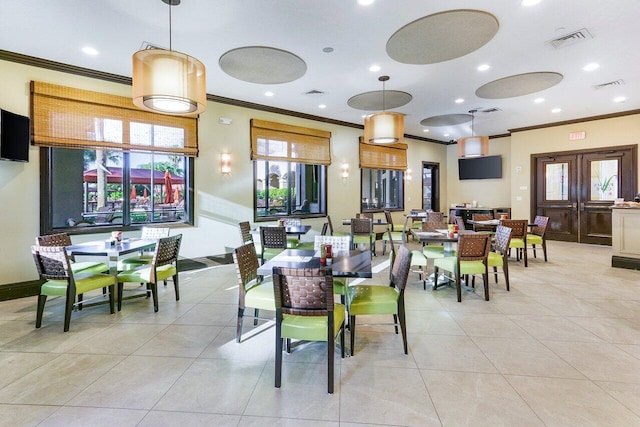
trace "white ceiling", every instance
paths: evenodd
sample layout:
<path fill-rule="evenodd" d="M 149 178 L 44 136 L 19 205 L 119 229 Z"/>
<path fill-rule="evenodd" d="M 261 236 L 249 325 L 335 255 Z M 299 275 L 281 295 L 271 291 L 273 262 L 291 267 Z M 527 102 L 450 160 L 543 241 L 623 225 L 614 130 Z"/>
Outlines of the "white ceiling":
<path fill-rule="evenodd" d="M 172 9 L 172 48 L 200 59 L 207 68 L 207 92 L 211 94 L 361 125 L 363 111 L 350 108 L 346 101 L 354 95 L 382 89 L 379 75 L 390 75 L 385 89 L 407 92 L 413 96 L 411 102 L 394 110 L 406 114 L 405 130 L 407 134 L 444 141 L 471 135 L 471 122 L 454 126 L 432 127 L 426 133 L 419 121 L 432 116 L 467 113 L 471 109 L 499 108 L 499 112 L 475 114 L 475 134 L 503 135 L 511 129 L 640 109 L 640 0 L 543 0 L 533 7 L 523 7 L 520 0 L 446 0 L 376 0 L 371 6 L 360 6 L 356 0 L 182 0 L 182 4 Z M 168 6 L 160 0 L 40 0 L 18 1 L 0 0 L 0 49 L 124 76 L 131 76 L 131 56 L 145 42 L 164 47 L 169 45 Z M 398 29 L 415 20 L 439 12 L 456 9 L 479 9 L 494 15 L 499 23 L 499 31 L 488 43 L 475 51 L 459 58 L 431 65 L 414 65 L 395 62 L 386 52 L 387 41 Z M 226 51 L 243 46 L 267 46 L 291 52 L 306 61 L 307 70 L 303 77 L 289 83 L 270 85 L 242 82 L 224 73 L 217 63 Z M 565 76 L 558 85 L 537 93 L 504 99 L 482 99 L 475 95 L 476 89 L 490 81 L 518 74 L 539 71 L 556 72 Z M 547 42 L 584 27 L 594 38 L 556 49 Z M 626 84 L 597 90 L 593 86 L 620 79 Z M 80 49 L 89 45 L 100 51 L 98 56 L 88 56 Z M 586 72 L 581 68 L 592 61 L 601 64 L 596 71 Z M 475 68 L 486 63 L 492 67 L 482 73 Z M 368 71 L 371 64 L 380 65 L 380 72 Z M 613 98 L 625 95 L 626 102 L 614 103 Z M 322 95 L 304 95 L 311 90 L 322 91 Z M 543 96 L 544 102 L 537 104 L 532 100 Z M 332 53 L 323 53 L 325 47 L 334 48 Z M 265 97 L 265 91 L 275 92 L 273 97 Z M 463 104 L 454 103 L 456 98 L 464 98 Z M 563 109 L 558 113 L 550 112 L 555 107 Z"/>

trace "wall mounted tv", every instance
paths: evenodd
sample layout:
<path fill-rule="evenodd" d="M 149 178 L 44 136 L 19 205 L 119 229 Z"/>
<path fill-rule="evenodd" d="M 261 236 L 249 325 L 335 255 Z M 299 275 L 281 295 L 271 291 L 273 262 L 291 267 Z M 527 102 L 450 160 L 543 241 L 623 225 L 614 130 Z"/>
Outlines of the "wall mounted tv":
<path fill-rule="evenodd" d="M 482 179 L 493 179 L 502 178 L 501 156 L 483 156 L 485 157 L 463 158 L 458 159 L 459 165 L 459 180 Z"/>
<path fill-rule="evenodd" d="M 9 160 L 23 162 L 28 162 L 30 140 L 29 129 L 29 118 L 4 110 L 0 110 L 0 160 Z"/>

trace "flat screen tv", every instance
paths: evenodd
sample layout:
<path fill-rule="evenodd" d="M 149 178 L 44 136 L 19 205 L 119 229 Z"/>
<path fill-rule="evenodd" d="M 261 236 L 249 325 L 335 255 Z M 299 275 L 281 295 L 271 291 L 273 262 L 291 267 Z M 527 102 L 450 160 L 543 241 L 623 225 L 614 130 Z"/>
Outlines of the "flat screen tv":
<path fill-rule="evenodd" d="M 485 157 L 465 158 L 459 158 L 459 180 L 482 179 L 493 179 L 502 178 L 501 156 L 483 156 Z"/>
<path fill-rule="evenodd" d="M 28 162 L 30 140 L 29 131 L 29 118 L 4 110 L 0 110 L 0 159 L 23 162 Z"/>

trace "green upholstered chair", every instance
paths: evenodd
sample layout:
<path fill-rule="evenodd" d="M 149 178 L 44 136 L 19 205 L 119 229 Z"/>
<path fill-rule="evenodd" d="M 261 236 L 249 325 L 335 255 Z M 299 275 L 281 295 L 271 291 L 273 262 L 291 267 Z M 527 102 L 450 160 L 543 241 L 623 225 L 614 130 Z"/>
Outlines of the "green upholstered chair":
<path fill-rule="evenodd" d="M 512 229 L 511 236 L 511 240 L 509 246 L 510 249 L 515 249 L 516 253 L 516 260 L 519 261 L 522 257 L 524 260 L 524 266 L 527 267 L 528 263 L 526 247 L 527 238 L 528 222 L 527 220 L 516 220 L 509 219 L 505 220 L 501 220 L 499 224 Z"/>
<path fill-rule="evenodd" d="M 264 226 L 260 228 L 261 249 L 262 249 L 260 257 L 262 263 L 273 258 L 284 250 L 286 250 L 288 246 L 286 230 L 285 226 L 274 226 L 264 227 Z"/>
<path fill-rule="evenodd" d="M 70 255 L 69 257 L 71 268 L 74 273 L 101 273 L 108 272 L 109 268 L 108 264 L 101 262 L 89 261 L 77 262 L 74 257 Z M 70 237 L 67 233 L 59 233 L 55 234 L 38 236 L 35 243 L 39 246 L 69 246 L 73 244 Z"/>
<path fill-rule="evenodd" d="M 295 249 L 299 247 L 300 243 L 299 236 L 295 235 L 287 235 L 287 248 L 291 249 Z M 288 226 L 291 227 L 297 227 L 302 225 L 302 222 L 300 218 L 285 217 L 287 218 L 282 219 L 283 224 L 286 228 Z"/>
<path fill-rule="evenodd" d="M 410 267 L 411 253 L 405 246 L 400 246 L 396 251 L 395 259 L 391 268 L 389 286 L 372 284 L 351 286 L 348 290 L 349 324 L 351 336 L 351 355 L 355 355 L 356 318 L 360 315 L 393 315 L 395 330 L 397 335 L 399 323 L 401 329 L 405 354 L 408 354 L 404 297 L 404 292 Z"/>
<path fill-rule="evenodd" d="M 510 291 L 508 265 L 508 256 L 509 246 L 511 239 L 511 229 L 500 224 L 496 229 L 494 239 L 493 250 L 488 255 L 488 267 L 492 267 L 494 274 L 496 283 L 498 282 L 497 267 L 501 267 L 505 278 L 506 290 Z"/>
<path fill-rule="evenodd" d="M 266 320 L 273 320 L 259 317 L 259 310 L 268 310 L 274 312 L 275 308 L 273 284 L 270 280 L 265 280 L 257 274 L 259 263 L 254 245 L 252 243 L 248 243 L 235 249 L 233 255 L 238 281 L 239 292 L 236 337 L 237 343 L 241 342 L 244 313 L 246 308 L 250 307 L 254 308 L 254 315 L 249 317 L 254 317 L 254 326 L 257 325 L 259 319 Z"/>
<path fill-rule="evenodd" d="M 335 231 L 332 224 L 331 218 L 328 214 L 327 217 L 327 222 L 329 234 L 333 236 L 338 236 L 351 235 L 348 233 L 337 231 Z"/>
<path fill-rule="evenodd" d="M 118 311 L 122 310 L 121 309 L 124 284 L 130 282 L 147 284 L 151 291 L 154 307 L 154 311 L 158 312 L 158 299 L 157 284 L 161 281 L 165 280 L 171 277 L 173 279 L 176 301 L 179 301 L 179 285 L 177 263 L 182 235 L 167 237 L 158 239 L 153 255 L 151 263 L 140 266 L 130 270 L 126 270 L 117 275 L 118 289 Z"/>
<path fill-rule="evenodd" d="M 76 304 L 76 297 L 85 293 L 102 288 L 108 288 L 110 312 L 114 314 L 115 277 L 109 274 L 87 272 L 83 273 L 75 273 L 71 267 L 71 261 L 64 246 L 32 246 L 31 249 L 40 279 L 40 289 L 37 306 L 36 328 L 40 328 L 47 297 L 64 297 L 66 301 L 65 309 L 64 332 L 68 332 L 73 308 Z"/>
<path fill-rule="evenodd" d="M 390 233 L 384 233 L 382 237 L 382 255 L 384 256 L 386 252 L 386 248 L 387 242 L 393 241 L 393 243 L 401 244 L 405 242 L 405 231 L 404 226 L 398 226 L 393 224 L 393 219 L 390 211 L 386 210 L 384 212 L 387 223 L 387 229 Z"/>
<path fill-rule="evenodd" d="M 375 236 L 373 233 L 373 227 L 371 219 L 367 218 L 351 218 L 351 240 L 354 250 L 358 245 L 363 244 L 368 245 L 373 255 L 375 254 Z"/>
<path fill-rule="evenodd" d="M 251 227 L 249 221 L 244 221 L 239 223 L 239 227 L 242 243 L 243 244 L 251 243 L 254 245 L 256 254 L 261 254 L 262 248 L 260 242 L 254 242 L 253 235 L 251 231 Z"/>
<path fill-rule="evenodd" d="M 150 264 L 153 258 L 153 251 L 147 251 L 141 253 L 136 256 L 126 258 L 118 263 L 118 271 L 133 269 L 141 265 Z M 170 227 L 143 227 L 141 233 L 140 239 L 157 239 L 170 236 Z"/>
<path fill-rule="evenodd" d="M 461 302 L 461 277 L 465 276 L 467 285 L 469 275 L 482 274 L 484 285 L 485 300 L 489 301 L 488 276 L 488 271 L 487 260 L 490 249 L 491 241 L 491 235 L 488 233 L 476 233 L 474 234 L 460 233 L 458 239 L 456 256 L 450 256 L 434 260 L 434 274 L 437 278 L 439 270 L 443 270 L 453 274 L 453 279 L 455 280 L 458 302 Z M 433 287 L 438 287 L 436 283 Z"/>
<path fill-rule="evenodd" d="M 536 216 L 534 220 L 535 226 L 527 233 L 526 238 L 526 244 L 527 250 L 532 248 L 533 252 L 534 258 L 536 258 L 536 245 L 540 245 L 543 249 L 544 259 L 547 263 L 547 253 L 546 240 L 545 235 L 549 219 L 549 217 L 543 216 Z"/>
<path fill-rule="evenodd" d="M 290 350 L 291 339 L 309 341 L 327 341 L 328 387 L 328 393 L 334 393 L 334 354 L 336 337 L 340 334 L 341 346 L 341 354 L 344 358 L 344 342 L 345 308 L 343 304 L 334 303 L 333 277 L 330 267 L 299 269 L 280 268 L 276 267 L 273 271 L 273 278 L 276 312 L 276 344 L 275 387 L 280 388 L 281 384 L 283 351 L 283 339 L 287 342 L 287 350 Z"/>

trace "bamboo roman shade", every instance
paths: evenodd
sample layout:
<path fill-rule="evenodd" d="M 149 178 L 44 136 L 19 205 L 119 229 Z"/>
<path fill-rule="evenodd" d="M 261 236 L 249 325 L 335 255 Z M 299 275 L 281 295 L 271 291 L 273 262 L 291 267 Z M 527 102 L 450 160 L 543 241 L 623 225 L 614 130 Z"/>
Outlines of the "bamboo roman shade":
<path fill-rule="evenodd" d="M 152 151 L 156 153 L 176 154 L 194 157 L 198 155 L 197 130 L 197 118 L 162 115 L 143 111 L 134 106 L 131 98 L 103 93 L 32 81 L 31 86 L 31 103 L 32 139 L 37 146 L 56 147 L 79 149 L 94 149 L 98 148 L 129 151 Z"/>
<path fill-rule="evenodd" d="M 331 164 L 330 149 L 330 142 L 331 132 L 271 122 L 255 119 L 251 119 L 251 160 L 277 160 L 300 163 L 326 165 Z"/>
<path fill-rule="evenodd" d="M 407 145 L 402 143 L 390 144 L 370 144 L 365 142 L 361 136 L 359 145 L 360 149 L 360 168 L 406 171 L 407 167 L 407 154 L 406 156 Z"/>

